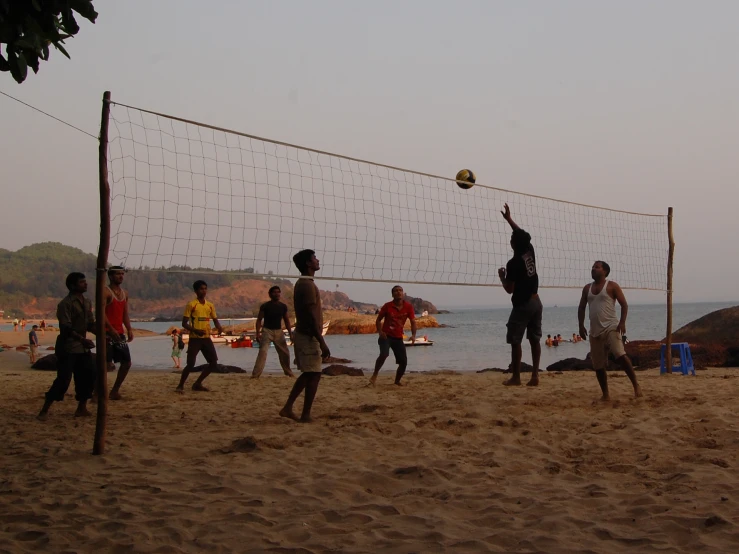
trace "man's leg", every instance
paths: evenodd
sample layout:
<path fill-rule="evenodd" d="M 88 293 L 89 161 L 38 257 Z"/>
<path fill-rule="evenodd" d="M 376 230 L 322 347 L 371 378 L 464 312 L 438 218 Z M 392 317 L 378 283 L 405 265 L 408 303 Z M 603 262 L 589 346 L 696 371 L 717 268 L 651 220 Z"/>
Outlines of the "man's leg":
<path fill-rule="evenodd" d="M 370 379 L 369 385 L 374 386 L 376 382 L 378 374 L 387 358 L 389 357 L 389 352 L 390 348 L 388 339 L 378 338 L 378 343 L 380 350 L 380 354 L 376 360 L 375 366 L 373 374 Z"/>
<path fill-rule="evenodd" d="M 213 371 L 217 371 L 217 365 L 218 359 L 214 344 L 211 339 L 206 339 L 201 349 L 202 352 L 208 364 L 208 368 L 204 369 L 192 387 L 192 391 L 197 391 L 208 392 L 209 390 L 201 384 Z"/>
<path fill-rule="evenodd" d="M 114 384 L 110 392 L 109 397 L 112 400 L 119 400 L 121 397 L 119 390 L 126 378 L 132 364 L 129 347 L 127 343 L 122 343 L 122 347 L 120 349 L 120 354 L 119 361 L 120 363 L 117 376 Z"/>
<path fill-rule="evenodd" d="M 599 384 L 602 392 L 602 400 L 607 402 L 610 398 L 608 388 L 606 367 L 607 359 L 607 354 L 605 348 L 605 340 L 601 337 L 595 337 L 590 336 L 591 356 L 591 360 Z"/>
<path fill-rule="evenodd" d="M 282 330 L 277 330 L 273 332 L 273 341 L 279 357 L 280 364 L 285 375 L 291 377 L 295 377 L 290 367 L 290 354 L 284 334 Z"/>
<path fill-rule="evenodd" d="M 298 419 L 293 410 L 294 403 L 306 387 L 309 381 L 309 373 L 302 373 L 295 382 L 286 403 L 279 413 L 280 416 L 289 418 L 297 421 Z"/>
<path fill-rule="evenodd" d="M 511 345 L 511 363 L 510 368 L 512 375 L 510 379 L 506 380 L 503 384 L 507 386 L 516 386 L 521 385 L 520 374 L 520 370 L 522 355 L 522 349 L 521 344 L 529 319 L 528 315 L 524 311 L 522 307 L 513 307 L 507 323 L 507 335 L 506 337 L 507 343 Z"/>
<path fill-rule="evenodd" d="M 521 385 L 520 375 L 520 371 L 522 355 L 522 348 L 520 342 L 516 344 L 511 344 L 511 352 L 512 356 L 511 369 L 512 377 L 505 381 L 503 385 L 510 386 L 516 386 Z"/>
<path fill-rule="evenodd" d="M 312 419 L 310 416 L 311 409 L 316 395 L 322 374 L 319 372 L 310 372 L 303 374 L 308 376 L 308 380 L 305 389 L 304 403 L 300 421 L 304 423 L 311 423 Z"/>
<path fill-rule="evenodd" d="M 191 339 L 189 340 L 186 357 L 186 365 L 182 372 L 180 381 L 176 389 L 177 392 L 183 392 L 185 383 L 191 371 L 194 369 L 197 356 L 200 350 L 200 339 Z"/>
<path fill-rule="evenodd" d="M 407 364 L 407 354 L 405 345 L 402 339 L 391 339 L 390 343 L 393 350 L 398 367 L 396 371 L 395 385 L 402 387 L 401 380 L 406 370 Z"/>
<path fill-rule="evenodd" d="M 40 420 L 47 420 L 49 409 L 54 401 L 63 401 L 65 395 L 68 389 L 72 379 L 72 373 L 69 367 L 66 355 L 64 359 L 57 358 L 57 375 L 49 390 L 46 394 L 44 404 L 40 412 L 37 417 Z"/>
<path fill-rule="evenodd" d="M 72 369 L 75 385 L 75 397 L 78 402 L 78 406 L 74 416 L 77 417 L 87 417 L 92 415 L 87 408 L 87 402 L 92 396 L 95 383 L 95 367 L 91 353 L 70 355 L 73 364 Z"/>
<path fill-rule="evenodd" d="M 642 392 L 640 387 L 637 381 L 636 375 L 631 362 L 630 358 L 625 354 L 618 358 L 617 361 L 624 371 L 630 380 L 633 387 L 634 393 L 636 398 L 642 397 Z"/>
<path fill-rule="evenodd" d="M 540 342 L 542 335 L 542 324 L 543 306 L 538 294 L 529 300 L 529 308 L 531 315 L 527 327 L 527 337 L 531 346 L 532 358 L 532 375 L 526 386 L 538 386 L 539 382 L 539 372 L 541 353 L 541 347 Z"/>
<path fill-rule="evenodd" d="M 539 377 L 538 375 L 540 362 L 541 352 L 541 347 L 538 337 L 529 339 L 532 355 L 532 376 L 526 386 L 538 386 L 539 382 Z"/>
<path fill-rule="evenodd" d="M 270 344 L 270 339 L 266 329 L 262 329 L 259 352 L 254 365 L 251 377 L 255 379 L 260 377 L 264 369 Z"/>

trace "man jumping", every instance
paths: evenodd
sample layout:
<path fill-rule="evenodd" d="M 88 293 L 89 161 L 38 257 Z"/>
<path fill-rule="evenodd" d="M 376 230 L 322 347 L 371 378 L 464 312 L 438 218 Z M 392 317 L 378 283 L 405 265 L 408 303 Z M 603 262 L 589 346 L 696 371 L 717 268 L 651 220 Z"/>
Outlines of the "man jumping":
<path fill-rule="evenodd" d="M 521 385 L 520 372 L 522 353 L 521 343 L 525 331 L 531 347 L 532 355 L 532 375 L 527 385 L 536 387 L 539 383 L 538 375 L 541 352 L 540 340 L 542 335 L 542 317 L 543 307 L 538 295 L 538 276 L 536 268 L 534 248 L 531 243 L 531 236 L 514 222 L 511 217 L 509 206 L 505 204 L 502 214 L 513 230 L 510 243 L 515 255 L 508 261 L 506 268 L 499 268 L 498 273 L 505 291 L 510 294 L 513 307 L 507 325 L 507 342 L 511 345 L 512 355 L 511 369 L 512 377 L 503 384 L 509 386 Z"/>

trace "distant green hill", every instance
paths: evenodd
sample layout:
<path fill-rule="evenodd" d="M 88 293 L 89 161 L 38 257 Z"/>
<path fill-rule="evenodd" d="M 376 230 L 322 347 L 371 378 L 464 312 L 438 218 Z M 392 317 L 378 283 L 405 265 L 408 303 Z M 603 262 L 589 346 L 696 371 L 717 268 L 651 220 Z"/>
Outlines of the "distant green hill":
<path fill-rule="evenodd" d="M 0 248 L 0 309 L 5 309 L 5 316 L 25 316 L 29 306 L 38 304 L 40 299 L 60 299 L 67 294 L 65 279 L 70 272 L 79 271 L 87 276 L 89 287 L 89 296 L 93 296 L 95 280 L 96 256 L 57 242 L 47 242 L 30 245 L 13 252 Z M 141 300 L 156 300 L 182 297 L 183 291 L 190 291 L 193 280 L 206 273 L 209 288 L 219 288 L 248 277 L 225 273 L 215 273 L 207 269 L 176 266 L 164 271 L 131 272 L 126 276 L 125 287 L 131 295 Z M 48 314 L 55 303 L 43 302 L 44 307 L 34 311 Z"/>

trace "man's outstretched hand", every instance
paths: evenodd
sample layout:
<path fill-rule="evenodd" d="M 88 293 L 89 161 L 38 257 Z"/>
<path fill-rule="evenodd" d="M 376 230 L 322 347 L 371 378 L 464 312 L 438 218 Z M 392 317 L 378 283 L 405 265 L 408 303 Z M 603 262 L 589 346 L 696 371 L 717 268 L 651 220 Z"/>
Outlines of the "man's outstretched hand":
<path fill-rule="evenodd" d="M 510 220 L 511 216 L 510 208 L 509 207 L 507 203 L 504 204 L 504 210 L 500 212 L 506 220 Z"/>

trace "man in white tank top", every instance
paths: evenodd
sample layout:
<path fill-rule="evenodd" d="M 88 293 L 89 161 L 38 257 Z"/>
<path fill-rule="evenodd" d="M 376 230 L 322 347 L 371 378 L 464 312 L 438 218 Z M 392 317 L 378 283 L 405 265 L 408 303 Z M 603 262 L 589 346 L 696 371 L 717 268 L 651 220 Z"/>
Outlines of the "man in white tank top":
<path fill-rule="evenodd" d="M 631 361 L 625 351 L 622 337 L 626 331 L 626 322 L 628 307 L 623 291 L 617 283 L 607 280 L 611 268 L 606 262 L 596 261 L 592 267 L 591 272 L 593 283 L 586 285 L 583 289 L 578 311 L 580 336 L 584 339 L 589 336 L 584 324 L 586 305 L 589 309 L 590 327 L 591 360 L 603 394 L 602 400 L 607 401 L 609 397 L 606 368 L 609 350 L 628 377 L 633 385 L 635 397 L 642 396 Z M 615 306 L 617 301 L 621 308 L 621 318 L 617 318 Z"/>

